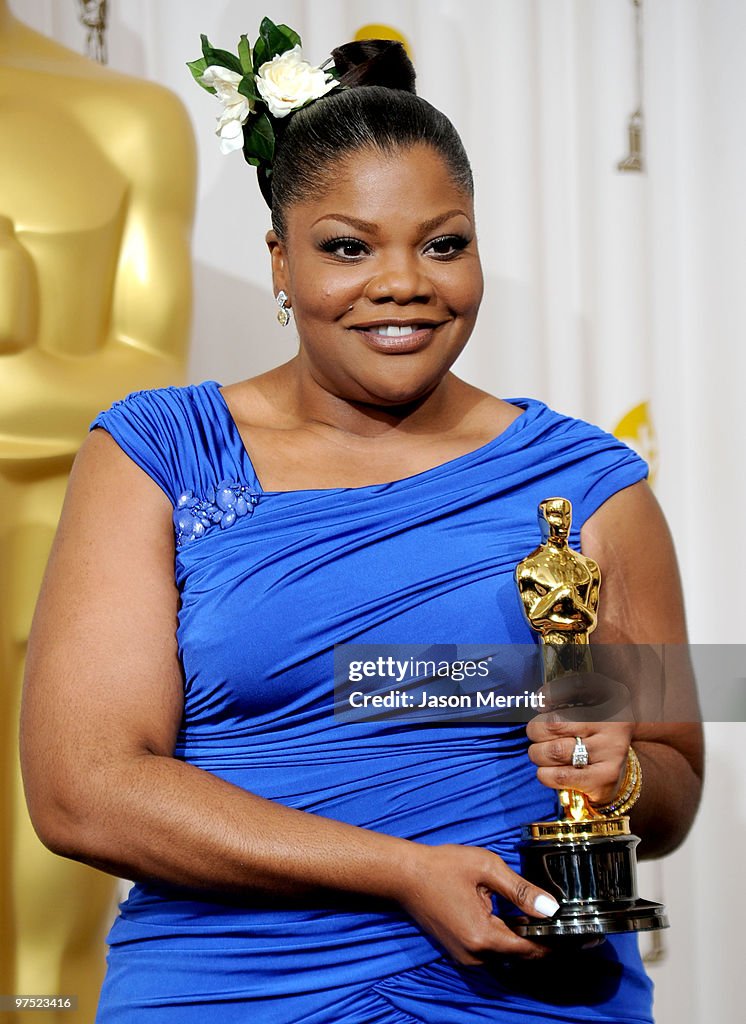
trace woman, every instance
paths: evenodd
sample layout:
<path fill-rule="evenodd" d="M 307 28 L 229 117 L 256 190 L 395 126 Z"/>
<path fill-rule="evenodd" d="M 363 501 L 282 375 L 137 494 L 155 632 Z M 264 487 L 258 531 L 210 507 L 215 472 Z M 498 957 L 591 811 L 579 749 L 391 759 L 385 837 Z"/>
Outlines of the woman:
<path fill-rule="evenodd" d="M 275 136 L 274 151 L 254 159 L 273 217 L 268 242 L 275 294 L 296 320 L 300 351 L 291 361 L 249 381 L 135 393 L 98 417 L 76 463 L 32 632 L 22 726 L 23 764 L 32 820 L 49 848 L 137 882 L 107 938 L 111 946 L 99 1022 L 200 1020 L 289 1022 L 650 1021 L 650 991 L 632 935 L 563 956 L 511 931 L 492 901 L 537 920 L 556 912 L 554 899 L 516 874 L 519 825 L 555 813 L 556 791 L 572 784 L 597 806 L 614 802 L 624 785 L 632 740 L 645 782 L 631 819 L 650 856 L 676 847 L 691 823 L 699 794 L 702 740 L 694 726 L 567 723 L 541 713 L 529 723 L 342 721 L 332 714 L 333 651 L 338 644 L 524 643 L 532 639 L 513 581 L 514 565 L 537 545 L 536 507 L 548 494 L 565 494 L 574 504 L 573 540 L 604 568 L 604 590 L 597 633 L 600 642 L 679 643 L 684 640 L 682 601 L 670 538 L 637 456 L 606 433 L 527 399 L 503 402 L 449 372 L 474 328 L 482 294 L 469 164 L 454 127 L 414 93 L 412 67 L 397 43 L 344 46 L 333 53 L 341 86 L 327 79 L 312 103 L 274 116 L 270 81 L 284 50 L 254 68 L 251 119 L 231 76 L 196 68 L 227 104 L 218 129 L 231 147 L 238 121 L 248 159 L 254 123 L 264 112 Z M 577 735 L 588 749 L 588 768 L 570 767 Z"/>

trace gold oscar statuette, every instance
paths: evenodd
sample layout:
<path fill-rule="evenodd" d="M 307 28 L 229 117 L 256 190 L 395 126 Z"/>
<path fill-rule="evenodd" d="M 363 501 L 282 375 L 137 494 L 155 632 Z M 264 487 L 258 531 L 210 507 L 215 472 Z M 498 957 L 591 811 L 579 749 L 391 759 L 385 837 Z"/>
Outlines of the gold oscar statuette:
<path fill-rule="evenodd" d="M 0 547 L 0 989 L 0 994 L 77 996 L 77 1010 L 46 1008 L 45 1022 L 92 1023 L 106 966 L 106 937 L 121 893 L 113 876 L 48 850 L 37 837 L 26 806 L 18 748 L 22 680 L 32 615 L 57 524 L 72 463 L 95 415 L 131 391 L 183 383 L 191 322 L 191 263 L 189 241 L 195 194 L 196 158 L 189 115 L 175 96 L 159 85 L 107 69 L 29 28 L 0 0 L 0 126 L 4 146 L 0 169 Z M 2 1024 L 20 1024 L 29 1014 L 0 1007 Z"/>
<path fill-rule="evenodd" d="M 571 935 L 595 935 L 666 928 L 668 924 L 663 905 L 638 898 L 635 849 L 640 839 L 630 832 L 629 817 L 612 809 L 605 812 L 593 807 L 582 792 L 569 789 L 559 792 L 559 813 L 557 819 L 524 824 L 521 848 L 521 875 L 555 895 L 561 907 L 553 918 L 513 924 L 514 931 L 531 938 L 542 938 Z M 538 504 L 541 544 L 516 566 L 515 578 L 527 621 L 540 638 L 545 690 L 565 675 L 577 677 L 594 672 L 589 637 L 597 622 L 601 574 L 596 562 L 568 546 L 573 509 L 568 499 L 554 496 Z M 631 788 L 637 783 L 633 761 Z M 568 708 L 567 717 L 572 721 L 572 710 Z"/>

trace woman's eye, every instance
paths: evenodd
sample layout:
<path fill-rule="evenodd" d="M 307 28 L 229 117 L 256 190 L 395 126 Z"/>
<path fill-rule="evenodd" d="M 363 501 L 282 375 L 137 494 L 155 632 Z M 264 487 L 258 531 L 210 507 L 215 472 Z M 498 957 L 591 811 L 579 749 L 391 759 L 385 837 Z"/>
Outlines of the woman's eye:
<path fill-rule="evenodd" d="M 322 242 L 320 246 L 323 251 L 342 257 L 344 259 L 356 258 L 362 255 L 367 251 L 367 247 L 361 241 L 351 238 L 332 238 Z"/>
<path fill-rule="evenodd" d="M 463 236 L 459 235 L 448 235 L 435 239 L 429 243 L 426 251 L 431 251 L 438 256 L 452 256 L 463 250 L 468 245 L 469 240 Z"/>
<path fill-rule="evenodd" d="M 320 243 L 321 250 L 348 261 L 353 260 L 370 253 L 368 246 L 360 240 L 350 237 L 334 237 L 325 240 Z M 454 257 L 468 245 L 470 240 L 462 235 L 447 235 L 433 240 L 427 245 L 424 251 L 442 259 Z"/>

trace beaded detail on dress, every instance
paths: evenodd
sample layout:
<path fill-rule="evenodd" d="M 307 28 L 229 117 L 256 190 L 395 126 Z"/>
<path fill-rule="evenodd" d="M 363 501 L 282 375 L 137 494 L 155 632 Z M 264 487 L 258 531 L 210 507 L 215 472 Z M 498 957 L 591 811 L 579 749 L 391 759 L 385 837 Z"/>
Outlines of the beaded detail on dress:
<path fill-rule="evenodd" d="M 197 497 L 192 490 L 186 490 L 180 494 L 173 515 L 173 520 L 177 547 L 203 537 L 211 528 L 218 526 L 222 529 L 230 528 L 237 519 L 253 513 L 254 506 L 258 503 L 259 497 L 247 486 L 237 482 L 223 480 L 216 487 L 209 490 L 204 498 Z"/>

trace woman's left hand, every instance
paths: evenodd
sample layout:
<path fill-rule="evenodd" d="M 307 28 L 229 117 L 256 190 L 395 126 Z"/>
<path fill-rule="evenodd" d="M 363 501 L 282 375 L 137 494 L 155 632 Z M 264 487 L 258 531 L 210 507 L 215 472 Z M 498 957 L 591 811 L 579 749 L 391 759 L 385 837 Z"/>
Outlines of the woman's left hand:
<path fill-rule="evenodd" d="M 552 710 L 536 716 L 527 724 L 527 735 L 531 743 L 528 752 L 530 760 L 538 766 L 537 777 L 544 785 L 558 790 L 571 789 L 585 793 L 592 803 L 600 805 L 610 803 L 618 793 L 625 777 L 628 751 L 632 738 L 634 725 L 632 721 L 570 721 L 569 717 L 575 709 L 568 709 L 565 715 Z M 574 767 L 571 762 L 577 738 L 581 738 L 588 752 L 588 764 L 584 767 Z"/>
<path fill-rule="evenodd" d="M 633 832 L 642 837 L 638 857 L 662 856 L 677 848 L 691 826 L 701 794 L 703 762 L 702 730 L 698 720 L 696 686 L 687 644 L 683 596 L 673 543 L 665 519 L 649 486 L 643 481 L 626 487 L 601 504 L 581 527 L 581 551 L 600 565 L 603 578 L 597 621 L 591 644 L 596 671 L 584 674 L 582 694 L 576 692 L 576 682 L 561 675 L 550 684 L 555 701 L 547 701 L 540 715 L 527 726 L 532 760 L 538 767 L 538 778 L 551 789 L 572 788 L 587 794 L 592 802 L 602 805 L 613 800 L 622 783 L 628 746 L 632 739 L 642 770 L 642 793 L 631 813 Z M 576 735 L 581 737 L 588 749 L 589 761 L 587 768 L 572 768 L 571 761 Z M 591 722 L 587 707 L 567 707 L 577 702 L 588 703 L 588 675 L 599 685 L 590 695 L 590 703 L 603 712 Z"/>

